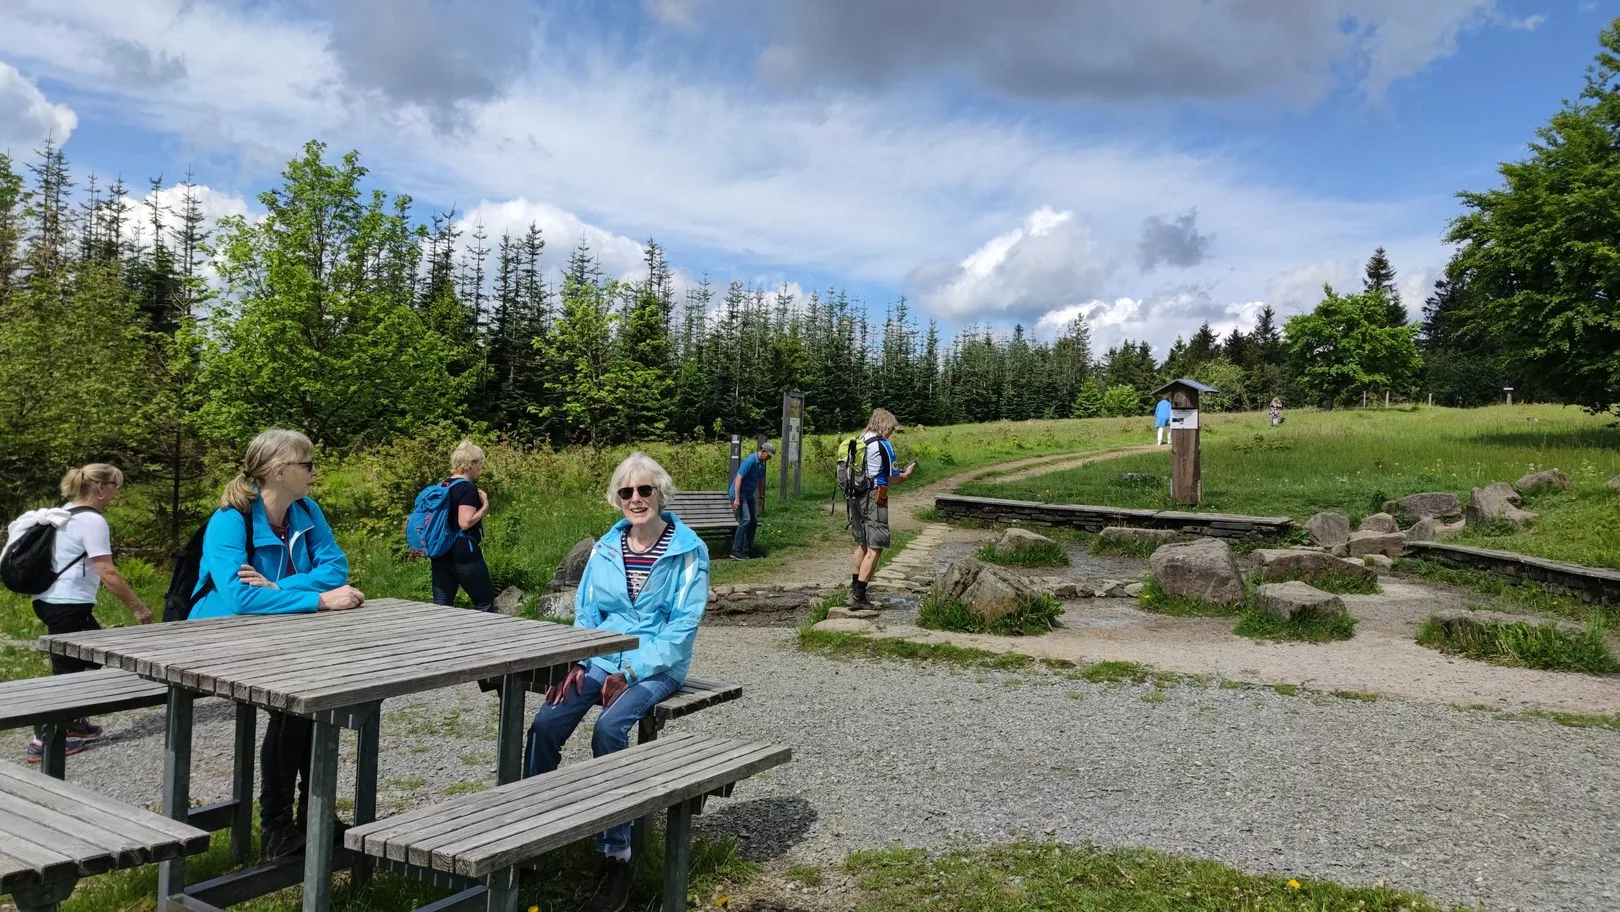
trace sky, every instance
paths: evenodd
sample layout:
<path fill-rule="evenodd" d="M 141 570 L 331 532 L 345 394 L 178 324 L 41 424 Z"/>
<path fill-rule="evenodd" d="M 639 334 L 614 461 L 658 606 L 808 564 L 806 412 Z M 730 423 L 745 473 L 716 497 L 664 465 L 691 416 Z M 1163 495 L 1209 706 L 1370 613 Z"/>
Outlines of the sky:
<path fill-rule="evenodd" d="M 495 236 L 539 223 L 555 265 L 583 239 L 613 275 L 638 275 L 646 239 L 663 244 L 682 280 L 848 290 L 878 316 L 901 295 L 948 333 L 975 323 L 1052 337 L 1083 313 L 1098 351 L 1128 338 L 1150 341 L 1159 355 L 1206 320 L 1218 331 L 1247 326 L 1267 303 L 1284 316 L 1314 307 L 1324 282 L 1353 290 L 1373 248 L 1386 247 L 1413 317 L 1449 255 L 1442 238 L 1460 208 L 1454 194 L 1496 186 L 1498 162 L 1523 158 L 1537 128 L 1579 91 L 1600 30 L 1620 12 L 1617 0 L 551 0 L 0 0 L 0 149 L 25 159 L 47 136 L 63 143 L 78 176 L 177 182 L 190 172 L 211 216 L 262 211 L 256 200 L 310 138 L 359 152 L 377 185 L 415 198 L 419 217 L 450 208 Z"/>

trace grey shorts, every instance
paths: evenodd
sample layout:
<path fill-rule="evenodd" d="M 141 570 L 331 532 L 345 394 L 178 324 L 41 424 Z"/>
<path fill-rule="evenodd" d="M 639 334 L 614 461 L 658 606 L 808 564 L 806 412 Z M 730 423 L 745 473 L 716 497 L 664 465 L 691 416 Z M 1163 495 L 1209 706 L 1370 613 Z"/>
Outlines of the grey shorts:
<path fill-rule="evenodd" d="M 846 505 L 850 531 L 856 544 L 871 549 L 883 549 L 889 547 L 891 538 L 887 505 L 880 505 L 876 502 L 877 490 L 875 489 L 859 498 L 846 498 Z"/>

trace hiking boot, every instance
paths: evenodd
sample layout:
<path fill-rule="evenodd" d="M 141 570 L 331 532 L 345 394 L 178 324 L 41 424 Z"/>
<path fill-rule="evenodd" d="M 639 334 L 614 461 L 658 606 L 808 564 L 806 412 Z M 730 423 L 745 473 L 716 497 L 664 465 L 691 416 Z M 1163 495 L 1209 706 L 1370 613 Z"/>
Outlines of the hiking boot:
<path fill-rule="evenodd" d="M 730 559 L 740 561 L 744 561 L 750 559 L 749 556 L 732 550 L 729 555 Z"/>
<path fill-rule="evenodd" d="M 27 746 L 26 753 L 26 761 L 30 764 L 38 764 L 43 761 L 45 747 L 43 741 L 37 738 L 31 738 Z M 70 737 L 65 740 L 65 755 L 71 756 L 81 752 L 85 749 L 85 742 L 81 739 Z"/>
<path fill-rule="evenodd" d="M 580 912 L 622 912 L 627 906 L 633 879 L 631 862 L 627 860 L 620 860 L 610 856 L 605 859 L 602 877 L 592 895 L 581 908 Z"/>
<path fill-rule="evenodd" d="M 268 862 L 302 853 L 305 842 L 304 834 L 295 824 L 284 824 L 262 828 L 261 833 L 261 860 Z"/>
<path fill-rule="evenodd" d="M 86 741 L 102 738 L 104 732 L 101 727 L 93 724 L 86 718 L 81 717 L 71 721 L 67 728 L 67 734 L 69 738 L 76 738 Z"/>

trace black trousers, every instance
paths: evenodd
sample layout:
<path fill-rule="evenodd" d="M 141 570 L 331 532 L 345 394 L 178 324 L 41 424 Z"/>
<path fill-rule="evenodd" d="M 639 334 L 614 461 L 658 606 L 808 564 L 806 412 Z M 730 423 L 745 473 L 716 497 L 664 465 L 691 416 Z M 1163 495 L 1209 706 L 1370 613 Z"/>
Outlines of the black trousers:
<path fill-rule="evenodd" d="M 53 635 L 97 630 L 101 629 L 93 614 L 93 604 L 57 604 L 34 599 L 32 604 L 37 618 L 47 627 L 47 633 Z M 50 658 L 53 675 L 60 675 L 98 668 L 96 664 L 79 659 L 52 653 Z"/>
<path fill-rule="evenodd" d="M 270 711 L 261 752 L 261 826 L 268 828 L 296 823 L 301 827 L 306 823 L 307 813 L 313 720 Z M 295 797 L 297 801 L 297 816 L 294 812 Z"/>
<path fill-rule="evenodd" d="M 438 605 L 453 606 L 458 587 L 466 592 L 474 607 L 483 611 L 492 611 L 496 595 L 481 548 L 469 538 L 459 536 L 448 553 L 431 559 L 431 581 L 433 602 Z"/>

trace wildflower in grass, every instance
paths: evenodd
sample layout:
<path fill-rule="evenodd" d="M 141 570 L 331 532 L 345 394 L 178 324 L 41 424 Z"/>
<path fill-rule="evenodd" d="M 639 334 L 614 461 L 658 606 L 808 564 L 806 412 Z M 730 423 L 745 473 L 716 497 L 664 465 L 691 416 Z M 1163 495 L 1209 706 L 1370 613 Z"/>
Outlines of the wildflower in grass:
<path fill-rule="evenodd" d="M 1295 879 L 1290 879 L 1287 883 L 1288 888 L 1296 890 L 1301 889 L 1301 883 Z"/>

